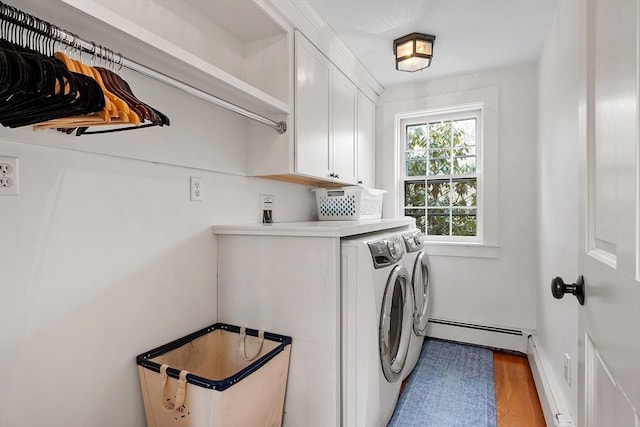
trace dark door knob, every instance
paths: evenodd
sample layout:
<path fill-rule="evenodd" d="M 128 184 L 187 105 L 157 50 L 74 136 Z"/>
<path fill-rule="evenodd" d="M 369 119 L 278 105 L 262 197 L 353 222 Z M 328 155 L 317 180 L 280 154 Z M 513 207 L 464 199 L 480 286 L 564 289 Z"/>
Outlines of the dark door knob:
<path fill-rule="evenodd" d="M 552 279 L 551 286 L 552 295 L 557 299 L 563 298 L 564 294 L 569 293 L 573 294 L 577 298 L 580 305 L 584 305 L 585 295 L 585 287 L 584 283 L 583 276 L 579 276 L 575 284 L 565 284 L 561 277 L 556 277 Z"/>

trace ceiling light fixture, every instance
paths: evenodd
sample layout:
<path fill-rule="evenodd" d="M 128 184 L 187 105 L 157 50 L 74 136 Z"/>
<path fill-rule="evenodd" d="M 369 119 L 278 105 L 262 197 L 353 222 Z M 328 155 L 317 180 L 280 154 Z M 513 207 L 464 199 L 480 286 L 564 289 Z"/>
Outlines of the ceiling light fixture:
<path fill-rule="evenodd" d="M 417 33 L 413 33 L 394 40 L 394 52 L 396 64 L 396 69 L 400 71 L 413 72 L 426 68 L 430 66 L 433 54 L 433 46 L 436 37 L 432 35 Z"/>

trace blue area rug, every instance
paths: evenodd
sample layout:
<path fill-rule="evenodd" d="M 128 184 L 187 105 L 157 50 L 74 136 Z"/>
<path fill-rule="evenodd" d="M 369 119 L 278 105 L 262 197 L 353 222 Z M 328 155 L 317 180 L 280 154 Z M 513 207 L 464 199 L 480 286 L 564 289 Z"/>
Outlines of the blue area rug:
<path fill-rule="evenodd" d="M 494 372 L 492 351 L 488 349 L 437 340 L 427 339 L 424 345 L 417 365 L 409 378 L 390 422 L 388 427 L 496 427 Z"/>

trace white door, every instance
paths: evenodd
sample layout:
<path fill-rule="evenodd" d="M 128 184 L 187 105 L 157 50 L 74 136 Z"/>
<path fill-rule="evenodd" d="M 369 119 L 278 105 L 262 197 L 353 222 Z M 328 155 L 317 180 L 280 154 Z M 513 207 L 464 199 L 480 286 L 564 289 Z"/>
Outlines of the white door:
<path fill-rule="evenodd" d="M 585 149 L 582 158 L 581 178 L 582 182 L 580 224 L 580 267 L 585 283 L 585 302 L 579 311 L 579 425 L 593 427 L 611 426 L 640 427 L 640 313 L 639 212 L 638 181 L 639 177 L 638 38 L 639 0 L 584 0 L 582 14 L 584 46 L 580 117 L 581 134 Z"/>

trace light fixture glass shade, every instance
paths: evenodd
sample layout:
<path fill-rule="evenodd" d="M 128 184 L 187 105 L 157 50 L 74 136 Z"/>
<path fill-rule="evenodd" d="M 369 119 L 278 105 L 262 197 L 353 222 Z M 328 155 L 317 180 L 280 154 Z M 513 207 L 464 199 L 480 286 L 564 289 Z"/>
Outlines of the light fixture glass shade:
<path fill-rule="evenodd" d="M 431 62 L 431 58 L 411 57 L 402 61 L 398 61 L 396 65 L 396 69 L 400 71 L 413 72 L 429 67 Z"/>
<path fill-rule="evenodd" d="M 433 53 L 433 45 L 435 40 L 435 36 L 421 33 L 413 33 L 398 39 L 394 40 L 394 53 L 396 60 L 396 69 L 400 71 L 414 72 L 426 68 L 430 66 Z"/>

